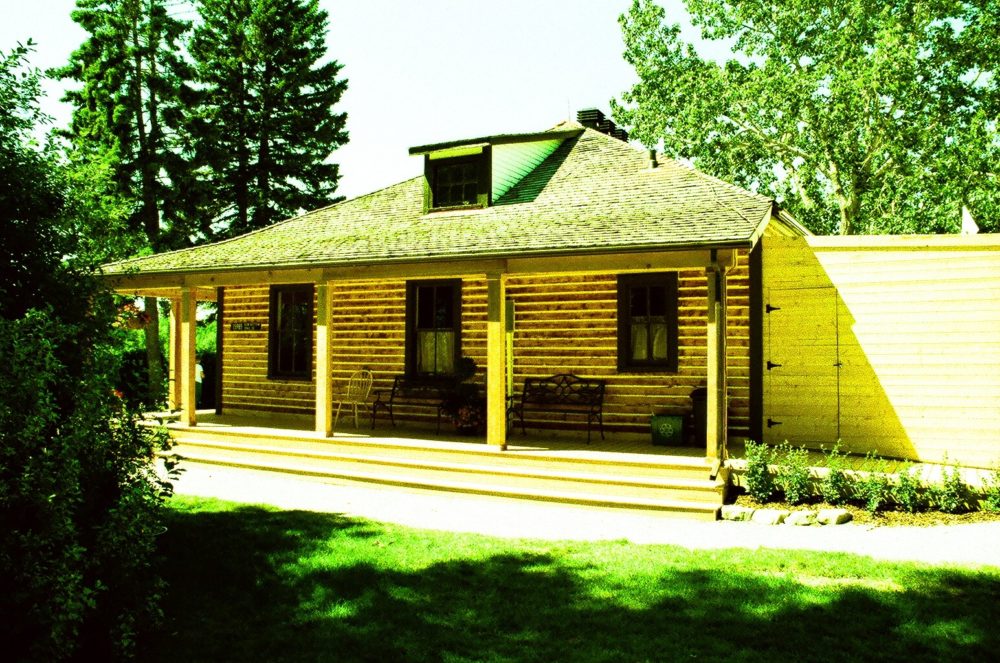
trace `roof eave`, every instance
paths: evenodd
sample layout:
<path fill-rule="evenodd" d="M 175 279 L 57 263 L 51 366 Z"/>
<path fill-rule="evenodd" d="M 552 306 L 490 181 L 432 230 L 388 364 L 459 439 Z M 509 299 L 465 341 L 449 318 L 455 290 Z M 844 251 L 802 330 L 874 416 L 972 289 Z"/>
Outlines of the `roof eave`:
<path fill-rule="evenodd" d="M 580 135 L 584 130 L 580 128 L 575 128 L 564 130 L 539 132 L 523 134 L 505 134 L 465 139 L 418 146 L 409 148 L 409 155 L 422 155 L 444 150 L 465 147 L 469 147 L 486 144 L 497 145 L 512 144 L 545 140 L 562 140 Z"/>
<path fill-rule="evenodd" d="M 372 267 L 445 262 L 473 262 L 479 260 L 512 260 L 516 259 L 582 257 L 615 254 L 628 254 L 658 252 L 668 252 L 749 249 L 753 248 L 755 241 L 754 235 L 749 237 L 710 242 L 617 246 L 606 246 L 583 250 L 579 249 L 544 249 L 511 253 L 492 253 L 464 254 L 460 256 L 418 256 L 370 260 L 294 263 L 259 263 L 252 265 L 189 269 L 177 268 L 167 270 L 143 271 L 102 272 L 98 274 L 99 278 L 108 280 L 127 279 L 131 277 L 149 278 L 200 275 L 235 274 L 243 272 L 309 270 L 332 268 Z"/>

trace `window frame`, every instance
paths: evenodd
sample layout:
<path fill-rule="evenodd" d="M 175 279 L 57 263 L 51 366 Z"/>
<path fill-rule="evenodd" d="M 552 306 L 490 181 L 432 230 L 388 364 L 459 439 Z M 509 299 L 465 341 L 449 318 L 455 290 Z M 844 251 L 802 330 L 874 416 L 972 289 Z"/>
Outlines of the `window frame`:
<path fill-rule="evenodd" d="M 491 165 L 492 159 L 490 146 L 485 146 L 481 152 L 450 157 L 436 158 L 432 159 L 430 154 L 425 156 L 425 212 L 431 212 L 467 209 L 475 209 L 489 207 L 492 203 Z M 436 193 L 438 186 L 438 174 L 441 167 L 469 163 L 476 164 L 476 200 L 471 202 L 452 203 L 443 205 L 438 205 Z"/>
<path fill-rule="evenodd" d="M 268 379 L 282 380 L 311 381 L 313 364 L 313 341 L 315 321 L 315 289 L 313 284 L 291 284 L 287 285 L 270 285 L 269 300 L 268 358 Z M 292 358 L 293 370 L 279 370 L 279 354 L 281 347 L 281 331 L 279 324 L 280 299 L 286 294 L 306 295 L 308 305 L 307 321 L 300 341 L 304 342 L 307 356 L 305 369 L 294 370 L 296 360 Z M 298 351 L 293 350 L 293 355 Z"/>
<path fill-rule="evenodd" d="M 678 330 L 678 272 L 656 272 L 654 273 L 628 274 L 619 275 L 617 281 L 617 331 L 618 371 L 631 373 L 648 372 L 663 372 L 674 373 L 678 372 L 678 357 L 679 353 Z M 667 358 L 661 359 L 634 360 L 632 350 L 632 327 L 630 305 L 632 288 L 664 287 L 666 294 Z M 647 331 L 647 339 L 652 337 Z"/>
<path fill-rule="evenodd" d="M 405 372 L 407 376 L 431 379 L 441 377 L 454 377 L 460 369 L 460 363 L 462 356 L 461 339 L 462 317 L 462 279 L 436 279 L 434 280 L 411 280 L 406 282 L 405 331 Z M 452 302 L 453 320 L 450 328 L 454 335 L 452 372 L 426 373 L 418 371 L 417 360 L 418 329 L 417 292 L 420 287 L 437 287 L 452 287 Z"/>

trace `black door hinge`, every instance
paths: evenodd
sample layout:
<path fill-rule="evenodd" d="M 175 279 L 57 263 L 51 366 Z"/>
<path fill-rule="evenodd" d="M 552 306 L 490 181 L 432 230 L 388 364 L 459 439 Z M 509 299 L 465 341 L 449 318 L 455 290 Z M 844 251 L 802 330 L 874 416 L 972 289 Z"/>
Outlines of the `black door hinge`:
<path fill-rule="evenodd" d="M 769 313 L 773 311 L 782 310 L 780 309 L 782 308 L 773 306 L 768 303 L 765 308 L 765 313 Z"/>
<path fill-rule="evenodd" d="M 778 364 L 768 360 L 766 364 L 766 366 L 767 370 L 771 370 L 774 368 L 781 367 L 782 365 L 783 364 Z"/>
<path fill-rule="evenodd" d="M 772 418 L 768 418 L 766 423 L 768 428 L 771 428 L 777 425 L 781 425 L 782 423 L 783 422 L 773 420 Z"/>

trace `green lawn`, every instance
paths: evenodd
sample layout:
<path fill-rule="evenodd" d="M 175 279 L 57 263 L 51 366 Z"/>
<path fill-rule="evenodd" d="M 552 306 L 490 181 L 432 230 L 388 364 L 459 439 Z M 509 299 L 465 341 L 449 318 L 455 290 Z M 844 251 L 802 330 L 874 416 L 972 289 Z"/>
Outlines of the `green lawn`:
<path fill-rule="evenodd" d="M 162 569 L 169 583 L 164 630 L 139 660 L 184 663 L 199 661 L 619 661 L 710 659 L 741 661 L 810 660 L 991 661 L 1000 647 L 1000 570 L 949 568 L 875 561 L 853 555 L 779 551 L 691 551 L 673 546 L 512 540 L 418 530 L 325 514 L 280 511 L 208 500 L 174 498 L 163 543 Z"/>

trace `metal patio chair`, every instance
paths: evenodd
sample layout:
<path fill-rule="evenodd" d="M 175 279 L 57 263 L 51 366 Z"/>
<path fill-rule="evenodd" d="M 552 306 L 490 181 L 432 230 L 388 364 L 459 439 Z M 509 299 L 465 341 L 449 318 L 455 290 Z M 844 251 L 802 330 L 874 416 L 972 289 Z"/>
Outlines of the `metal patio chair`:
<path fill-rule="evenodd" d="M 336 427 L 341 409 L 344 405 L 353 406 L 355 427 L 359 429 L 358 406 L 371 408 L 367 402 L 373 382 L 373 373 L 367 369 L 361 369 L 352 374 L 349 380 L 346 391 L 342 396 L 333 400 L 338 404 L 334 424 L 334 428 Z"/>

